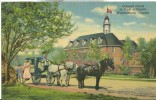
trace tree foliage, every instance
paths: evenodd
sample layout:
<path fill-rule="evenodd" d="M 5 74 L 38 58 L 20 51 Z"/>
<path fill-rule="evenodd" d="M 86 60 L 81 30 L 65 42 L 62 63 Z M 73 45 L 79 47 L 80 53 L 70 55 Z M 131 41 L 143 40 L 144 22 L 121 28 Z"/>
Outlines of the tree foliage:
<path fill-rule="evenodd" d="M 149 77 L 153 74 L 151 73 L 154 72 L 155 77 L 156 75 L 156 60 L 155 62 L 156 56 L 156 38 L 152 39 L 148 42 L 146 42 L 144 38 L 139 38 L 138 41 L 138 49 L 140 52 L 140 56 L 139 58 L 141 62 L 144 66 L 143 70 L 143 74 L 146 75 L 144 76 L 148 78 Z"/>
<path fill-rule="evenodd" d="M 124 75 L 129 75 L 131 70 L 130 67 L 123 65 L 120 66 L 121 74 Z"/>
<path fill-rule="evenodd" d="M 102 59 L 103 56 L 101 55 L 103 55 L 101 51 L 100 52 L 100 48 L 98 44 L 97 45 L 97 41 L 92 41 L 94 42 L 90 44 L 89 49 L 87 55 L 87 59 L 91 61 L 91 62 L 94 61 L 100 61 L 98 60 Z"/>
<path fill-rule="evenodd" d="M 51 52 L 48 53 L 47 58 L 56 64 L 61 64 L 65 62 L 69 57 L 69 54 L 66 52 L 65 52 L 63 48 L 59 47 L 58 48 L 54 48 Z"/>
<path fill-rule="evenodd" d="M 124 55 L 124 59 L 128 65 L 129 60 L 133 59 L 132 58 L 132 56 L 134 52 L 134 47 L 132 43 L 132 40 L 128 37 L 126 37 L 125 42 L 123 48 Z"/>
<path fill-rule="evenodd" d="M 71 22 L 71 15 L 67 13 L 63 10 L 58 9 L 58 3 L 52 2 L 54 3 L 42 2 L 38 3 L 32 2 L 25 2 L 27 3 L 21 2 L 20 3 L 14 2 L 7 3 L 9 2 L 5 3 L 2 3 L 2 53 L 3 59 L 7 64 L 6 71 L 6 75 L 8 72 L 8 68 L 10 64 L 13 59 L 18 53 L 18 52 L 26 49 L 41 48 L 45 48 L 49 50 L 57 40 L 57 39 L 62 37 L 63 36 L 67 36 L 71 34 L 74 29 L 73 28 L 74 24 L 72 23 Z"/>

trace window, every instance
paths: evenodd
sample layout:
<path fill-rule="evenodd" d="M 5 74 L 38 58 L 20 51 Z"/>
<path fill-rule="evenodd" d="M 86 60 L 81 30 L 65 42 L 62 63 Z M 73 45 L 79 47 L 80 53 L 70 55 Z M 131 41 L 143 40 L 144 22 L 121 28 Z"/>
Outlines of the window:
<path fill-rule="evenodd" d="M 96 40 L 93 38 L 90 39 L 90 44 L 94 44 L 92 43 Z"/>
<path fill-rule="evenodd" d="M 68 43 L 68 47 L 70 47 L 71 46 L 73 42 L 71 41 Z"/>
<path fill-rule="evenodd" d="M 94 43 L 93 42 L 93 38 L 90 39 L 90 44 Z"/>
<path fill-rule="evenodd" d="M 79 42 L 77 41 L 75 41 L 74 44 L 74 46 L 78 46 Z"/>
<path fill-rule="evenodd" d="M 123 65 L 123 58 L 121 58 L 120 61 Z"/>
<path fill-rule="evenodd" d="M 84 49 L 80 52 L 85 53 L 86 53 L 86 49 Z"/>
<path fill-rule="evenodd" d="M 112 53 L 115 53 L 115 47 L 112 47 Z"/>
<path fill-rule="evenodd" d="M 82 45 L 85 45 L 86 44 L 86 40 L 82 40 Z"/>
<path fill-rule="evenodd" d="M 120 53 L 123 54 L 123 50 L 121 48 Z"/>
<path fill-rule="evenodd" d="M 98 43 L 99 45 L 102 41 L 101 37 L 99 37 L 98 39 Z"/>
<path fill-rule="evenodd" d="M 113 57 L 112 59 L 113 63 L 115 61 Z"/>

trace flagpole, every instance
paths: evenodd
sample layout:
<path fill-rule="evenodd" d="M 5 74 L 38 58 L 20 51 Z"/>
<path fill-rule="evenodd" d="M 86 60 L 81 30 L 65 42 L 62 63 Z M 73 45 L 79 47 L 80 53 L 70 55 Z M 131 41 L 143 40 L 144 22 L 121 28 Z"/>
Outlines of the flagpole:
<path fill-rule="evenodd" d="M 108 4 L 107 6 L 107 10 L 105 11 L 107 11 L 106 16 L 108 16 Z"/>

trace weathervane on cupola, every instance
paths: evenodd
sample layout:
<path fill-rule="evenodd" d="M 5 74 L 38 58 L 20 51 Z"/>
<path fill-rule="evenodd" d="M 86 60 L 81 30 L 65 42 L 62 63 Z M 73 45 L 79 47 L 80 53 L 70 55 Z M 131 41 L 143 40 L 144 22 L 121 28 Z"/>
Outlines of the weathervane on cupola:
<path fill-rule="evenodd" d="M 108 15 L 106 15 L 105 19 L 104 17 L 103 29 L 103 33 L 106 34 L 110 33 L 110 27 L 111 29 L 110 25 L 111 26 Z M 108 6 L 107 8 L 107 14 L 110 13 L 111 15 L 112 11 L 113 10 L 108 9 Z"/>

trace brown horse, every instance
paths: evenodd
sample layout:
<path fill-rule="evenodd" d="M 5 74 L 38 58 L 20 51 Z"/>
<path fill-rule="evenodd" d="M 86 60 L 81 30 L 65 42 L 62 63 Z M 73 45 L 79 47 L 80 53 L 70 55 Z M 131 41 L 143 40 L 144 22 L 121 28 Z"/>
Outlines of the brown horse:
<path fill-rule="evenodd" d="M 99 82 L 102 75 L 108 68 L 109 66 L 113 71 L 114 67 L 114 64 L 112 60 L 113 59 L 108 59 L 110 58 L 99 61 L 101 62 L 94 64 L 96 65 L 83 65 L 78 67 L 77 70 L 77 74 L 76 72 L 78 83 L 78 88 L 83 88 L 84 86 L 84 81 L 86 76 L 95 76 L 96 78 L 96 84 L 95 89 L 98 90 L 99 88 Z"/>

